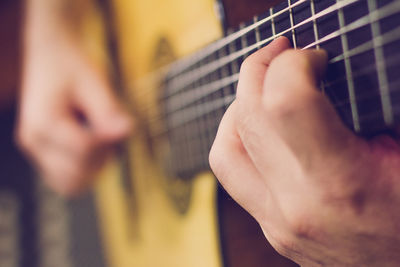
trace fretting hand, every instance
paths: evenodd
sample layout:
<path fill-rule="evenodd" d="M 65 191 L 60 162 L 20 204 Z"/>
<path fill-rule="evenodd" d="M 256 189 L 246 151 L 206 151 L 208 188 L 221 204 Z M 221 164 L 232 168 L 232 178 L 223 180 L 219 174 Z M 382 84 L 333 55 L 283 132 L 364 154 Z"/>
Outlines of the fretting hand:
<path fill-rule="evenodd" d="M 323 51 L 298 51 L 289 49 L 289 41 L 285 38 L 280 38 L 251 56 L 242 64 L 236 99 L 224 116 L 210 154 L 210 164 L 215 174 L 228 193 L 259 222 L 267 238 L 277 251 L 304 266 L 400 266 L 400 148 L 395 140 L 387 136 L 380 136 L 368 141 L 356 136 L 343 125 L 329 101 L 316 89 L 325 68 L 327 57 Z"/>

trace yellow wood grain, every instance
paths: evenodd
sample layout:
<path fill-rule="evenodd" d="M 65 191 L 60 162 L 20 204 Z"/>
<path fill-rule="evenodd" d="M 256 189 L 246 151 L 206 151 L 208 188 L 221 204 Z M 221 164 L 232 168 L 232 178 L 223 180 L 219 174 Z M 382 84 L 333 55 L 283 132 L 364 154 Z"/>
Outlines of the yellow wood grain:
<path fill-rule="evenodd" d="M 139 121 L 138 131 L 129 143 L 132 156 L 131 167 L 133 171 L 132 180 L 134 195 L 134 205 L 130 204 L 121 184 L 119 164 L 116 160 L 106 168 L 97 186 L 96 196 L 106 256 L 111 267 L 129 267 L 133 266 L 148 267 L 194 267 L 199 266 L 217 267 L 221 265 L 216 212 L 216 181 L 208 172 L 194 178 L 191 204 L 187 213 L 182 215 L 177 212 L 165 190 L 167 181 L 162 166 L 162 154 L 165 147 L 165 139 L 153 144 L 156 150 L 156 157 L 149 149 L 144 126 L 152 113 L 158 113 L 157 102 L 158 89 L 155 81 L 143 82 L 149 74 L 154 71 L 154 56 L 160 38 L 165 38 L 169 43 L 177 58 L 188 54 L 221 37 L 221 28 L 214 10 L 214 0 L 148 0 L 142 1 L 114 0 L 114 9 L 118 31 L 123 80 L 129 102 L 143 121 Z"/>

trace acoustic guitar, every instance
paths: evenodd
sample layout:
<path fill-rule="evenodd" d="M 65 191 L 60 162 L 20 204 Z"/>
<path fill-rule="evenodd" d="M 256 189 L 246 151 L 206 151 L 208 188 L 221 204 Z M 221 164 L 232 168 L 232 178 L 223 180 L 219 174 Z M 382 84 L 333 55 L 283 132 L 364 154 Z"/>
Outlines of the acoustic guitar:
<path fill-rule="evenodd" d="M 138 119 L 137 133 L 121 151 L 121 156 L 104 171 L 96 189 L 96 199 L 106 254 L 110 267 L 147 266 L 191 266 L 296 266 L 292 262 L 276 254 L 266 241 L 254 220 L 239 207 L 223 191 L 209 170 L 208 153 L 223 113 L 234 99 L 240 65 L 247 56 L 282 35 L 288 37 L 296 49 L 323 48 L 329 52 L 329 68 L 321 89 L 332 102 L 346 125 L 357 134 L 368 136 L 393 128 L 400 120 L 400 0 L 318 0 L 252 1 L 227 0 L 218 2 L 211 0 L 154 0 L 138 1 L 116 0 L 111 3 L 102 3 L 106 13 L 110 52 L 116 84 Z"/>

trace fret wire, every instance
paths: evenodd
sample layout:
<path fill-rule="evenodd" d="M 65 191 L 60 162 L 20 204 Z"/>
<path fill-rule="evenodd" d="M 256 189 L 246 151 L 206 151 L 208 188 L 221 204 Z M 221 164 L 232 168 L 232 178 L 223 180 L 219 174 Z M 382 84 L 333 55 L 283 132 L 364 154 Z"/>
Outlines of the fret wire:
<path fill-rule="evenodd" d="M 241 47 L 242 48 L 248 47 L 248 43 L 247 40 L 246 35 L 242 35 L 240 39 Z M 245 24 L 241 23 L 239 26 L 240 30 L 241 29 L 245 28 Z M 244 53 L 243 56 L 243 58 L 247 57 L 248 53 Z"/>
<path fill-rule="evenodd" d="M 313 21 L 313 25 L 314 41 L 316 41 L 316 43 L 319 39 L 319 35 L 318 30 L 317 21 L 315 18 Z M 310 2 L 311 16 L 314 17 L 316 13 L 315 10 L 315 0 L 310 0 Z M 324 81 L 321 81 L 320 86 L 321 91 L 324 95 L 325 93 L 325 85 Z M 320 48 L 320 44 L 317 44 L 316 47 L 317 50 L 321 49 Z"/>
<path fill-rule="evenodd" d="M 233 75 L 230 75 L 229 71 L 229 68 L 226 64 L 221 70 L 221 79 L 229 78 Z M 222 87 L 222 92 L 221 94 L 223 98 L 228 95 L 232 94 L 230 90 L 230 87 L 232 83 L 231 83 L 227 85 Z M 227 51 L 224 49 L 222 50 L 221 51 L 220 56 L 223 57 L 227 55 Z M 228 106 L 229 103 L 225 103 L 228 104 L 225 106 Z"/>
<path fill-rule="evenodd" d="M 203 117 L 199 117 L 196 119 L 200 122 L 196 125 L 198 126 L 196 130 L 199 136 L 200 148 L 207 147 L 209 138 L 209 134 L 208 130 L 204 131 L 204 129 L 208 129 L 208 127 L 207 118 Z M 197 95 L 193 94 L 189 92 L 201 101 L 202 102 L 199 102 L 204 104 L 197 105 L 202 107 L 199 107 L 196 112 L 198 113 L 202 113 L 204 109 L 203 105 L 204 105 L 205 100 Z M 204 95 L 204 90 L 208 89 L 199 84 L 198 86 L 193 86 L 195 87 L 197 91 L 203 92 L 203 93 L 199 95 Z M 183 100 L 179 101 L 182 102 L 182 101 Z M 210 83 L 205 83 L 208 84 Z"/>
<path fill-rule="evenodd" d="M 352 72 L 351 63 L 347 54 L 349 49 L 348 46 L 348 41 L 347 36 L 348 35 L 344 34 L 340 36 L 341 40 L 342 48 L 345 59 L 344 57 L 345 70 L 347 79 L 348 92 L 351 106 L 351 110 L 354 130 L 359 133 L 360 129 L 360 125 L 357 105 L 356 101 L 354 81 L 352 76 Z M 339 27 L 341 28 L 345 27 L 345 21 L 343 9 L 339 9 L 338 11 Z M 342 1 L 340 0 L 335 0 L 338 1 Z"/>
<path fill-rule="evenodd" d="M 316 19 L 313 19 L 313 26 L 314 36 L 314 40 L 317 41 L 319 40 L 319 37 L 317 23 Z M 314 17 L 316 13 L 315 10 L 315 0 L 310 0 L 311 16 Z M 316 49 L 320 49 L 320 45 L 318 43 L 316 46 Z"/>
<path fill-rule="evenodd" d="M 228 46 L 229 52 L 228 58 L 229 56 L 230 60 L 230 61 L 232 69 L 233 74 L 238 74 L 240 70 L 240 67 L 236 59 L 232 59 L 231 56 L 233 54 L 237 51 L 236 50 L 232 41 Z"/>
<path fill-rule="evenodd" d="M 296 40 L 295 31 L 293 28 L 294 27 L 294 23 L 293 12 L 292 8 L 290 8 L 289 11 L 290 25 L 293 30 L 292 30 L 291 34 L 292 36 L 293 48 L 296 49 L 297 49 L 297 44 Z M 290 7 L 291 7 L 292 3 L 291 5 L 291 0 L 287 0 L 289 8 Z"/>
<path fill-rule="evenodd" d="M 287 29 L 269 38 L 262 40 L 260 43 L 252 45 L 239 51 L 237 51 L 233 54 L 228 57 L 230 58 L 235 58 L 243 56 L 243 54 L 247 53 L 257 48 L 257 46 L 266 44 L 276 38 L 281 36 L 310 22 L 314 19 L 319 18 L 336 11 L 346 5 L 343 0 L 338 3 L 320 12 L 313 17 L 311 17 L 297 24 L 292 28 Z M 171 80 L 169 89 L 167 95 L 172 95 L 178 92 L 184 88 L 187 84 L 191 82 L 189 75 L 186 73 L 181 76 L 176 76 L 179 77 L 179 81 Z M 224 58 L 217 62 L 214 62 L 202 67 L 203 68 L 190 71 L 196 73 L 198 78 L 211 72 L 230 62 L 228 58 Z M 348 31 L 353 30 L 364 25 L 369 22 L 368 16 L 364 16 L 365 22 L 357 20 L 358 24 L 356 25 L 350 24 L 354 27 L 350 28 L 346 27 L 345 29 L 341 29 L 337 31 L 336 36 L 332 36 L 330 35 L 320 39 L 317 43 L 322 43 L 336 37 L 341 35 Z M 394 2 L 389 6 L 399 6 L 400 2 Z M 316 45 L 316 41 L 306 47 L 307 48 Z M 379 13 L 372 17 L 376 18 L 380 17 L 380 13 Z M 355 2 L 360 0 L 354 0 Z"/>
<path fill-rule="evenodd" d="M 272 35 L 272 39 L 276 39 L 276 33 L 275 18 L 274 20 L 275 16 L 278 16 L 275 14 L 274 13 L 272 6 L 269 10 L 271 19 L 270 18 L 271 23 Z"/>
<path fill-rule="evenodd" d="M 256 27 L 255 30 L 255 37 L 256 43 L 259 43 L 261 40 L 260 30 L 259 27 Z M 253 24 L 257 23 L 258 21 L 258 16 L 254 16 L 253 19 Z M 257 48 L 258 49 L 262 48 L 261 47 L 260 44 Z"/>
<path fill-rule="evenodd" d="M 211 113 L 211 117 L 209 112 L 208 117 L 208 125 L 207 129 L 209 134 L 209 141 L 207 147 L 209 147 L 213 142 L 215 137 L 214 130 L 215 126 L 216 128 L 216 121 L 223 117 L 224 111 L 222 108 L 218 108 L 220 109 L 216 109 L 212 112 Z M 221 80 L 223 77 L 223 68 L 220 68 L 217 72 L 217 80 Z M 217 50 L 216 54 L 217 58 L 220 58 L 223 54 L 223 49 L 219 49 L 221 50 Z M 216 96 L 220 99 L 223 98 L 223 90 L 220 89 L 215 92 L 219 92 L 218 96 Z"/>
<path fill-rule="evenodd" d="M 389 91 L 387 74 L 385 69 L 385 65 L 383 49 L 379 44 L 373 41 L 375 61 L 377 62 L 377 78 L 378 76 L 379 89 L 381 93 L 381 101 L 383 112 L 384 120 L 387 125 L 391 125 L 394 119 L 393 116 L 392 108 Z M 379 21 L 371 23 L 371 29 L 373 40 L 375 40 L 376 37 L 381 35 L 381 31 Z M 368 8 L 369 12 L 375 11 L 377 9 L 377 5 L 376 0 L 368 0 Z"/>

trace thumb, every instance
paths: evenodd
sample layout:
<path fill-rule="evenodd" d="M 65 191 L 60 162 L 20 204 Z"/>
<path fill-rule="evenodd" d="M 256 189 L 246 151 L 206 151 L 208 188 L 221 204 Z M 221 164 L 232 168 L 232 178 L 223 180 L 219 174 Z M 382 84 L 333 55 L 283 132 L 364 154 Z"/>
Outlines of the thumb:
<path fill-rule="evenodd" d="M 100 71 L 88 68 L 84 73 L 87 75 L 82 75 L 78 78 L 75 96 L 79 111 L 82 112 L 84 117 L 87 121 L 89 128 L 97 138 L 107 142 L 113 142 L 128 137 L 131 131 L 132 125 L 132 119 L 122 107 L 121 103 L 120 103 L 107 80 L 107 75 L 103 75 Z"/>
<path fill-rule="evenodd" d="M 308 168 L 315 166 L 327 166 L 319 163 L 330 159 L 346 160 L 345 153 L 357 143 L 361 141 L 346 128 L 328 100 L 317 88 L 324 72 L 327 62 L 327 56 L 325 52 L 316 50 L 300 51 L 293 50 L 284 53 L 273 61 L 266 75 L 263 97 L 263 106 L 266 111 L 271 127 L 289 148 L 302 166 Z M 341 157 L 336 156 L 341 153 Z"/>

